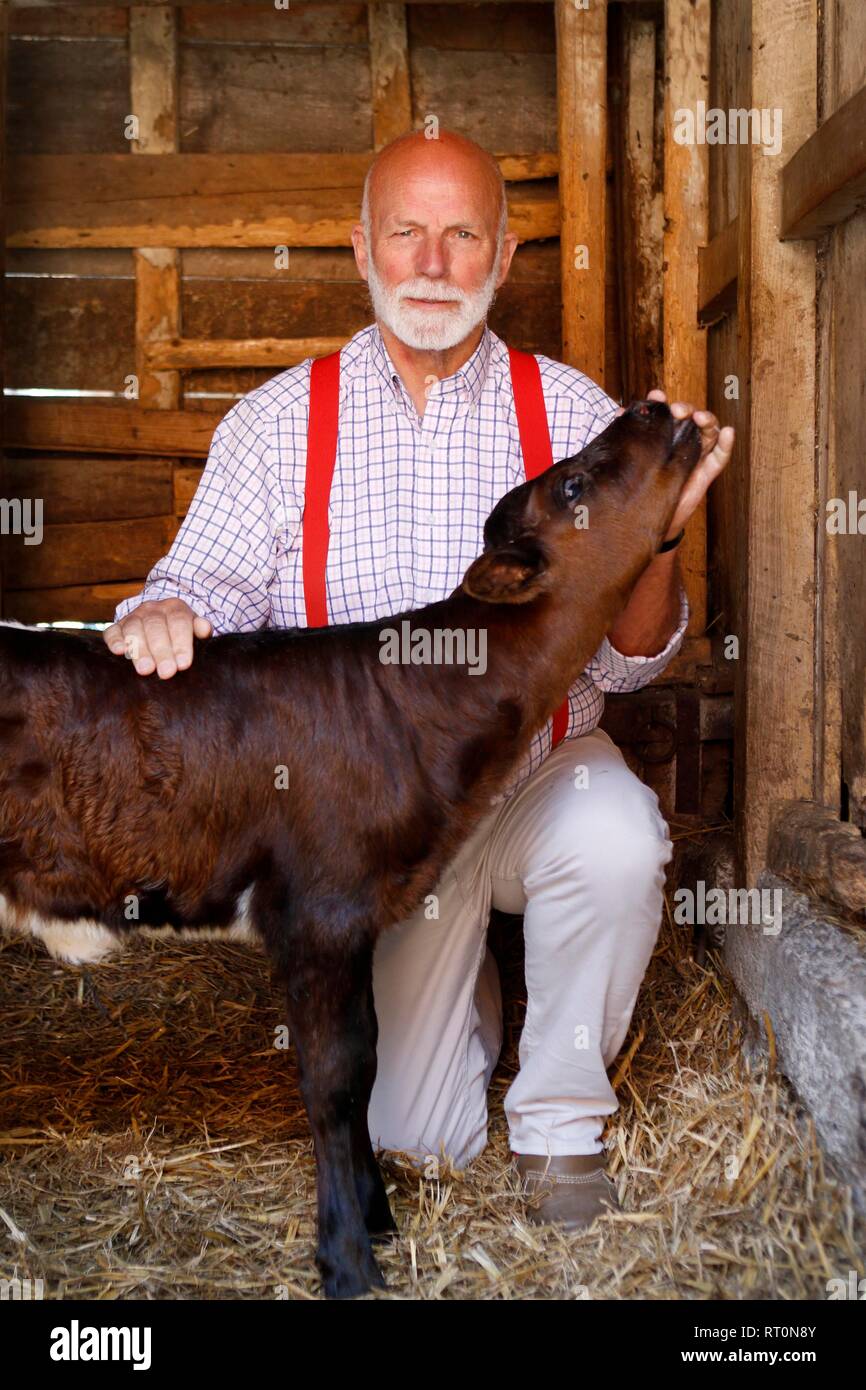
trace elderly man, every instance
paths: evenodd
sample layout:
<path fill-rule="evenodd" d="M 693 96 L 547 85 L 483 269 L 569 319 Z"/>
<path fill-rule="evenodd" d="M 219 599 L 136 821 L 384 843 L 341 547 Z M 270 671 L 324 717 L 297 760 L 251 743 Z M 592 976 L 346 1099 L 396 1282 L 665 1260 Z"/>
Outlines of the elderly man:
<path fill-rule="evenodd" d="M 142 594 L 121 603 L 105 638 L 112 652 L 132 654 L 138 673 L 168 679 L 193 660 L 193 634 L 374 619 L 445 598 L 481 549 L 483 522 L 499 498 L 545 461 L 575 454 L 617 414 L 616 404 L 582 372 L 542 356 L 514 353 L 486 326 L 487 312 L 510 267 L 518 237 L 508 232 L 505 190 L 497 163 L 482 148 L 454 132 L 431 139 L 417 132 L 390 143 L 370 166 L 353 242 L 359 273 L 367 280 L 375 317 L 334 359 L 289 368 L 240 400 L 218 425 L 200 486 L 171 550 L 150 572 Z M 517 1074 L 505 1099 L 511 1146 L 534 1219 L 580 1228 L 618 1198 L 603 1165 L 602 1127 L 617 1103 L 606 1073 L 624 1039 L 661 919 L 664 870 L 672 849 L 655 795 L 630 772 L 615 745 L 598 727 L 604 692 L 637 690 L 662 671 L 679 647 L 688 617 L 675 548 L 684 524 L 730 456 L 734 432 L 699 410 L 703 457 L 684 488 L 669 536 L 641 578 L 627 607 L 550 725 L 538 732 L 527 759 L 443 876 L 435 900 L 379 939 L 374 962 L 378 1070 L 369 1111 L 370 1139 L 429 1164 L 444 1155 L 460 1166 L 483 1150 L 487 1137 L 486 1090 L 501 1047 L 501 1001 L 495 963 L 485 944 L 490 905 L 524 914 L 527 1003 Z M 693 414 L 692 405 L 673 405 L 677 417 Z M 315 496 L 320 523 L 310 521 Z"/>

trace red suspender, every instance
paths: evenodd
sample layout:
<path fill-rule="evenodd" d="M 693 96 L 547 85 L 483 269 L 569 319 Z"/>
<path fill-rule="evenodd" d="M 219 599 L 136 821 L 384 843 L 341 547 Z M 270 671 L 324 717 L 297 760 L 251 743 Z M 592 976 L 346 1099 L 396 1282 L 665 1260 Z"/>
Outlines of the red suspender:
<path fill-rule="evenodd" d="M 338 420 L 340 353 L 336 352 L 315 360 L 311 368 L 304 511 L 302 522 L 302 573 L 307 627 L 328 626 L 325 579 L 329 539 L 328 504 L 336 458 Z M 534 355 L 508 347 L 520 440 L 527 480 L 536 477 L 554 463 L 538 363 Z M 567 698 L 553 716 L 553 747 L 561 741 L 567 729 L 569 710 Z"/>
<path fill-rule="evenodd" d="M 553 456 L 539 367 L 535 355 L 508 347 L 514 398 L 525 471 L 528 480 L 534 478 L 553 465 Z M 553 714 L 552 748 L 562 741 L 568 725 L 569 703 L 567 698 Z"/>
<path fill-rule="evenodd" d="M 304 508 L 302 523 L 302 573 L 307 627 L 328 626 L 325 579 L 329 539 L 328 504 L 336 458 L 338 422 L 340 353 L 336 352 L 313 361 L 311 369 Z"/>

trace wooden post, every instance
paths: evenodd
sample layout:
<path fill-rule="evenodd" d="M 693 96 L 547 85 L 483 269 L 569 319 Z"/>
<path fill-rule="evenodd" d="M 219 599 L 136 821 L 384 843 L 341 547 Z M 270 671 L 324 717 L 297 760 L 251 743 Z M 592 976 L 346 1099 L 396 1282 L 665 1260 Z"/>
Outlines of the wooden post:
<path fill-rule="evenodd" d="M 588 0 L 589 8 L 577 8 L 572 0 L 555 0 L 557 51 L 557 77 L 562 325 L 562 358 L 603 386 L 605 382 L 605 244 L 606 216 L 607 84 L 607 0 Z"/>
<path fill-rule="evenodd" d="M 373 149 L 378 150 L 395 138 L 412 130 L 412 113 L 405 5 L 371 0 L 367 8 L 371 71 L 373 135 Z"/>
<path fill-rule="evenodd" d="M 680 111 L 696 115 L 698 102 L 706 102 L 709 88 L 710 0 L 665 0 L 665 145 L 663 278 L 663 316 L 664 388 L 670 401 L 687 401 L 703 409 L 707 398 L 707 354 L 706 331 L 698 325 L 698 250 L 708 240 L 708 147 L 703 140 L 693 139 L 681 144 L 673 136 L 685 126 Z M 689 634 L 703 634 L 706 625 L 707 603 L 706 509 L 704 504 L 689 522 L 681 549 L 682 574 L 690 605 Z"/>
<path fill-rule="evenodd" d="M 5 438 L 5 400 L 4 396 L 5 376 L 4 367 L 5 351 L 5 236 L 6 176 L 5 146 L 7 49 L 8 11 L 6 0 L 0 0 L 0 497 L 5 496 L 4 487 L 5 474 L 2 449 Z M 0 617 L 4 615 L 3 600 L 3 558 L 0 554 Z M 0 545 L 6 550 L 4 538 L 0 535 Z"/>
<path fill-rule="evenodd" d="M 170 154 L 178 151 L 177 120 L 177 50 L 175 9 L 168 5 L 134 5 L 129 12 L 129 37 L 131 114 L 138 118 L 139 138 L 132 142 L 134 154 Z M 136 372 L 141 406 L 176 410 L 180 404 L 181 378 L 179 371 L 151 371 L 147 359 L 148 345 L 181 335 L 181 274 L 180 253 L 177 249 L 144 247 L 133 251 L 136 275 Z"/>
<path fill-rule="evenodd" d="M 733 465 L 739 472 L 740 530 L 746 553 L 745 593 L 736 610 L 747 615 L 740 641 L 736 688 L 737 725 L 735 787 L 739 873 L 742 885 L 751 886 L 765 861 L 771 802 L 812 796 L 815 729 L 814 654 L 815 558 L 815 360 L 816 336 L 814 243 L 780 243 L 782 166 L 816 127 L 816 0 L 741 0 L 739 108 L 781 113 L 781 152 L 770 156 L 754 142 L 739 146 L 738 366 L 741 432 Z"/>

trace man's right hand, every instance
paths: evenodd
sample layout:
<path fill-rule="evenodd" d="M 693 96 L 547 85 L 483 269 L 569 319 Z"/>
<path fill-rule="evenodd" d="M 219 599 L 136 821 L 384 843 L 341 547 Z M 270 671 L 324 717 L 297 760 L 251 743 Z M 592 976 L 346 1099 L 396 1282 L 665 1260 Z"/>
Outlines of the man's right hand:
<path fill-rule="evenodd" d="M 142 675 L 152 674 L 155 670 L 161 679 L 167 679 L 191 665 L 193 657 L 193 637 L 207 638 L 213 631 L 209 620 L 198 615 L 181 599 L 170 598 L 156 601 L 145 601 L 116 623 L 104 630 L 103 637 L 110 650 L 117 655 L 128 655 L 132 660 L 136 671 Z"/>

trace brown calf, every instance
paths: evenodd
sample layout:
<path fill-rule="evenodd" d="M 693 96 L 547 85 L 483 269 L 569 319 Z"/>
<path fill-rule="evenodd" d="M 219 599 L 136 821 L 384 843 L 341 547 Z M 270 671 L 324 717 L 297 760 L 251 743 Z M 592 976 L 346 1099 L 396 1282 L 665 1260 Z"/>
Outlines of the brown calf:
<path fill-rule="evenodd" d="M 396 1230 L 368 1134 L 367 1109 L 376 1069 L 377 1027 L 372 994 L 372 954 L 378 933 L 410 915 L 435 888 L 445 867 L 609 631 L 668 527 L 683 483 L 700 450 L 693 422 L 675 428 L 667 405 L 644 401 L 629 408 L 583 451 L 503 496 L 484 525 L 484 551 L 448 599 L 394 618 L 327 628 L 219 636 L 197 644 L 192 667 L 166 682 L 141 677 L 106 649 L 101 636 L 0 627 L 0 904 L 9 925 L 35 929 L 47 922 L 85 922 L 120 933 L 130 928 L 125 907 L 134 894 L 140 924 L 195 927 L 231 924 L 242 904 L 286 983 L 289 1019 L 318 1163 L 319 1264 L 328 1296 L 351 1296 L 383 1282 L 369 1239 Z M 481 675 L 460 664 L 385 664 L 382 635 L 406 620 L 411 637 L 478 630 L 486 633 L 487 667 Z"/>

